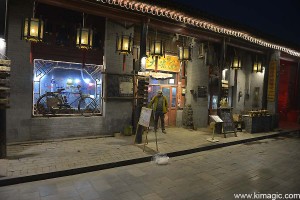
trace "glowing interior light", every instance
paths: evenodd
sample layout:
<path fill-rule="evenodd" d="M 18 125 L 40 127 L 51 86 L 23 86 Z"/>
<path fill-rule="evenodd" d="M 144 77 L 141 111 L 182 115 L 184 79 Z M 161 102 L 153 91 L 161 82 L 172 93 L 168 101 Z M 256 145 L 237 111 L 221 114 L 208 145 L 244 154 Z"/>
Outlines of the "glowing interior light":
<path fill-rule="evenodd" d="M 95 84 L 91 83 L 88 83 L 89 86 L 93 86 Z"/>
<path fill-rule="evenodd" d="M 73 80 L 71 79 L 67 79 L 67 84 L 72 84 L 73 82 Z"/>
<path fill-rule="evenodd" d="M 75 83 L 77 84 L 80 83 L 80 79 L 75 79 Z"/>
<path fill-rule="evenodd" d="M 86 78 L 88 79 L 84 79 L 84 82 L 88 84 L 89 82 L 90 84 L 90 79 Z"/>
<path fill-rule="evenodd" d="M 90 95 L 91 98 L 95 98 L 95 95 Z"/>
<path fill-rule="evenodd" d="M 42 76 L 43 75 L 38 75 L 40 76 L 34 76 L 34 81 L 40 81 L 40 80 Z"/>
<path fill-rule="evenodd" d="M 4 48 L 6 46 L 5 41 L 3 38 L 0 38 L 0 48 Z"/>
<path fill-rule="evenodd" d="M 142 66 L 145 66 L 146 65 L 146 61 L 147 57 L 143 57 L 141 60 L 141 61 Z"/>

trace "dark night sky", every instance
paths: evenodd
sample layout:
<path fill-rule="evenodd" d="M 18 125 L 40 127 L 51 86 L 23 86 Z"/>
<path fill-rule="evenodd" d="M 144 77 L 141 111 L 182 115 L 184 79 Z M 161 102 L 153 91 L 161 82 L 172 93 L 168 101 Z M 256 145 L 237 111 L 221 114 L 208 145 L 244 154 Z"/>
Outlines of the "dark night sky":
<path fill-rule="evenodd" d="M 207 0 L 203 1 L 195 0 L 173 0 L 184 4 L 189 5 L 198 10 L 217 17 L 226 19 L 246 26 L 257 30 L 268 35 L 274 36 L 280 40 L 296 46 L 300 48 L 300 0 L 274 0 L 270 1 L 266 0 L 253 0 L 249 1 L 233 0 Z"/>

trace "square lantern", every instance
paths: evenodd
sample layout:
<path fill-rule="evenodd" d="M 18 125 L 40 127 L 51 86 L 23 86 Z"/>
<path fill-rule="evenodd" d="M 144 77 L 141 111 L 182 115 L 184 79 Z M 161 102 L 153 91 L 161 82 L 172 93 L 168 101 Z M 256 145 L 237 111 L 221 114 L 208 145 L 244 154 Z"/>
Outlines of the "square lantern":
<path fill-rule="evenodd" d="M 262 72 L 263 70 L 262 64 L 262 60 L 260 59 L 256 56 L 254 62 L 253 61 L 253 66 L 252 71 L 257 73 L 258 72 Z"/>
<path fill-rule="evenodd" d="M 200 59 L 204 58 L 205 56 L 205 50 L 204 45 L 205 47 L 204 43 L 201 43 L 199 47 L 199 50 L 198 55 Z"/>
<path fill-rule="evenodd" d="M 183 47 L 179 47 L 178 52 L 178 54 L 179 60 L 184 61 L 189 61 L 193 60 L 191 58 L 191 52 L 192 50 L 191 46 L 181 46 Z"/>
<path fill-rule="evenodd" d="M 241 69 L 241 60 L 238 56 L 234 56 L 232 60 L 231 67 L 233 69 Z"/>
<path fill-rule="evenodd" d="M 44 28 L 44 21 L 40 19 L 36 18 L 25 18 L 24 23 L 24 25 L 22 35 L 22 39 L 29 41 L 35 42 L 39 42 L 43 40 Z"/>
<path fill-rule="evenodd" d="M 150 55 L 153 56 L 157 57 L 164 56 L 165 54 L 165 45 L 163 41 L 161 40 L 153 40 L 151 44 L 150 42 Z"/>
<path fill-rule="evenodd" d="M 153 40 L 152 43 L 150 41 L 150 49 L 149 51 L 151 56 L 154 57 L 155 57 L 155 72 L 157 72 L 158 64 L 158 58 L 162 56 L 165 56 L 165 43 L 161 40 Z"/>
<path fill-rule="evenodd" d="M 79 28 L 78 27 L 77 31 L 76 46 L 81 49 L 91 49 L 93 44 L 93 30 L 89 28 L 81 28 L 83 27 Z"/>
<path fill-rule="evenodd" d="M 127 54 L 125 55 L 132 53 L 133 44 L 133 40 L 131 34 L 129 35 L 123 35 L 123 33 L 120 37 L 117 33 L 116 44 L 116 51 L 120 53 L 118 54 Z"/>

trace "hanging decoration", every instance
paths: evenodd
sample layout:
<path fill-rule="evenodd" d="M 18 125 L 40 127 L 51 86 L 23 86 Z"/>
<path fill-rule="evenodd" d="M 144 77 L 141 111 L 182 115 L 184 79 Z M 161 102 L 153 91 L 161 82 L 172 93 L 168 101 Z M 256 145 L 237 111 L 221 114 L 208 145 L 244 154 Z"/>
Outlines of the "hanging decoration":
<path fill-rule="evenodd" d="M 129 35 L 124 35 L 123 33 L 119 36 L 117 33 L 116 40 L 116 52 L 120 53 L 118 54 L 123 54 L 123 72 L 125 71 L 126 63 L 126 56 L 133 53 L 133 38 L 131 34 Z"/>
<path fill-rule="evenodd" d="M 183 38 L 183 41 L 182 46 L 178 47 L 178 55 L 180 62 L 181 60 L 182 66 L 182 76 L 185 77 L 185 73 L 186 63 L 187 61 L 191 61 L 192 60 L 191 56 L 192 52 L 192 48 L 191 45 L 185 45 L 184 40 Z"/>
<path fill-rule="evenodd" d="M 85 50 L 92 49 L 93 43 L 93 30 L 90 28 L 85 28 L 85 17 L 83 12 L 83 20 L 82 27 L 77 28 L 76 46 L 81 49 L 87 49 Z"/>
<path fill-rule="evenodd" d="M 254 61 L 253 62 L 253 66 L 252 71 L 257 73 L 258 72 L 262 72 L 263 70 L 262 63 L 262 59 L 256 55 Z"/>
<path fill-rule="evenodd" d="M 32 42 L 40 42 L 43 40 L 44 28 L 44 22 L 42 19 L 36 18 L 35 19 L 36 5 L 34 0 L 33 5 L 33 14 L 32 18 L 25 18 L 23 24 L 22 39 Z"/>
<path fill-rule="evenodd" d="M 240 57 L 236 55 L 236 52 L 234 57 L 233 55 L 233 57 L 231 63 L 231 68 L 236 70 L 241 69 L 241 58 Z"/>
<path fill-rule="evenodd" d="M 204 43 L 200 43 L 199 47 L 198 56 L 199 59 L 203 59 L 205 56 L 205 51 L 204 47 L 205 47 Z"/>
<path fill-rule="evenodd" d="M 156 34 L 155 40 L 151 41 L 149 45 L 150 49 L 149 51 L 151 56 L 154 57 L 155 57 L 155 72 L 157 72 L 158 60 L 161 56 L 164 56 L 165 58 L 165 44 L 163 40 L 157 40 L 157 31 Z"/>

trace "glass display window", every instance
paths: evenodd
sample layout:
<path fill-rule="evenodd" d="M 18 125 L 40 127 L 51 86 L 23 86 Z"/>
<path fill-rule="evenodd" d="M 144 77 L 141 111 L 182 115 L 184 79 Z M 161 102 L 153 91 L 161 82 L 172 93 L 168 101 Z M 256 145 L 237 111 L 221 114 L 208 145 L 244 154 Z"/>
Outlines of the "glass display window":
<path fill-rule="evenodd" d="M 102 76 L 103 66 L 99 65 L 76 63 L 36 59 L 34 60 L 33 89 L 33 116 L 45 116 L 53 115 L 57 116 L 76 115 L 98 115 L 102 113 Z"/>

